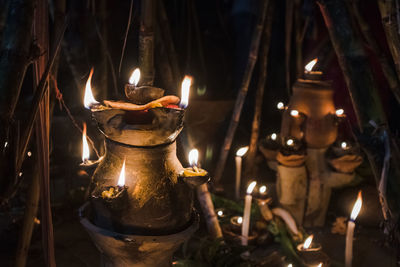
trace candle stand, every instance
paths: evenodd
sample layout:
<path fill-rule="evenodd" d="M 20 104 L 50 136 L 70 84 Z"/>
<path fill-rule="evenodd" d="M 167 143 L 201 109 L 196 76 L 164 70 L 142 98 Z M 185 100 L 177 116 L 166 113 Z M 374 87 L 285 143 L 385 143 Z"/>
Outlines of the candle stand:
<path fill-rule="evenodd" d="M 176 145 L 175 140 L 183 127 L 184 110 L 174 106 L 165 106 L 136 111 L 127 111 L 120 109 L 110 108 L 99 104 L 91 107 L 92 114 L 105 138 L 106 153 L 94 173 L 90 190 L 92 199 L 80 208 L 81 222 L 102 254 L 102 266 L 170 266 L 173 252 L 196 231 L 198 224 L 198 216 L 193 208 L 193 193 L 188 184 L 178 178 L 183 168 L 176 156 Z M 134 104 L 142 104 L 160 97 L 160 89 L 151 87 L 138 87 L 135 93 L 129 92 L 129 101 Z M 117 186 L 122 164 L 126 161 L 125 174 L 125 183 L 123 187 Z"/>

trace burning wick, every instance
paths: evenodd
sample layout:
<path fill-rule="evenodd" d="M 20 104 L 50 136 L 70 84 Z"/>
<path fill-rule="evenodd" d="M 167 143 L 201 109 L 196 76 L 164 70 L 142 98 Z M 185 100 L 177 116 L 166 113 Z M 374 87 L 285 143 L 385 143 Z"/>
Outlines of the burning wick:
<path fill-rule="evenodd" d="M 266 193 L 267 187 L 264 185 L 259 188 L 259 193 L 263 194 Z"/>
<path fill-rule="evenodd" d="M 311 246 L 312 241 L 314 236 L 312 235 L 310 235 L 305 241 L 303 244 L 302 249 L 303 250 L 308 250 Z"/>
<path fill-rule="evenodd" d="M 87 140 L 87 134 L 86 123 L 83 123 L 83 127 L 82 142 L 82 163 L 84 164 L 88 163 L 90 155 L 90 152 Z"/>
<path fill-rule="evenodd" d="M 318 58 L 315 58 L 315 59 L 309 62 L 305 67 L 305 73 L 309 73 L 313 71 L 312 70 L 315 65 L 318 61 Z"/>
<path fill-rule="evenodd" d="M 361 191 L 359 191 L 357 199 L 354 205 L 350 216 L 350 220 L 348 221 L 346 238 L 345 259 L 345 266 L 347 267 L 352 267 L 353 247 L 354 232 L 355 226 L 355 221 L 361 209 L 362 205 L 362 195 Z"/>
<path fill-rule="evenodd" d="M 299 111 L 297 110 L 291 110 L 290 113 L 290 115 L 294 117 L 298 117 L 299 115 Z"/>
<path fill-rule="evenodd" d="M 190 76 L 186 75 L 183 80 L 182 82 L 181 89 L 181 98 L 180 105 L 179 103 L 180 108 L 185 109 L 188 105 L 189 97 L 189 93 L 192 81 L 192 79 Z"/>
<path fill-rule="evenodd" d="M 335 112 L 336 116 L 340 117 L 344 115 L 344 110 L 342 109 L 337 109 Z"/>
<path fill-rule="evenodd" d="M 288 139 L 286 142 L 287 146 L 293 146 L 294 144 L 294 140 L 292 139 Z"/>
<path fill-rule="evenodd" d="M 220 217 L 225 217 L 225 215 L 223 209 L 218 209 L 217 211 L 217 215 Z"/>
<path fill-rule="evenodd" d="M 192 149 L 189 153 L 189 163 L 191 166 L 193 170 L 193 171 L 198 172 L 199 172 L 199 170 L 197 166 L 198 158 L 199 157 L 199 153 L 197 149 Z"/>
<path fill-rule="evenodd" d="M 275 133 L 271 134 L 270 138 L 274 141 L 276 141 L 277 137 L 277 135 L 278 134 Z"/>
<path fill-rule="evenodd" d="M 95 100 L 93 94 L 92 95 L 91 85 L 91 81 L 93 73 L 93 68 L 92 68 L 89 75 L 86 85 L 84 99 L 84 104 L 85 108 L 90 109 L 92 108 L 90 107 L 96 104 L 99 104 L 99 102 Z"/>
<path fill-rule="evenodd" d="M 293 263 L 292 265 L 291 263 L 286 266 L 288 267 L 293 267 Z"/>
<path fill-rule="evenodd" d="M 134 85 L 135 87 L 137 86 L 140 79 L 141 73 L 140 74 L 140 69 L 138 68 L 136 68 L 132 73 L 129 79 L 129 84 Z"/>
<path fill-rule="evenodd" d="M 230 220 L 231 224 L 232 224 L 236 226 L 240 226 L 242 224 L 243 220 L 244 219 L 240 216 L 234 216 L 233 218 L 232 216 Z"/>
<path fill-rule="evenodd" d="M 256 185 L 256 181 L 252 181 L 249 185 L 246 192 L 243 218 L 242 231 L 242 245 L 246 246 L 247 244 L 248 246 L 248 240 L 250 221 L 250 215 L 252 199 L 252 195 L 251 195 Z"/>
<path fill-rule="evenodd" d="M 125 164 L 126 160 L 124 158 L 124 160 L 121 170 L 117 185 L 121 188 L 124 187 L 125 183 Z"/>
<path fill-rule="evenodd" d="M 285 106 L 283 102 L 278 102 L 277 105 L 277 109 L 280 110 L 284 110 L 285 108 Z"/>
<path fill-rule="evenodd" d="M 349 147 L 346 142 L 342 142 L 341 144 L 341 148 L 344 150 L 350 149 L 349 148 Z"/>
<path fill-rule="evenodd" d="M 240 192 L 241 176 L 242 162 L 242 158 L 247 152 L 249 147 L 247 146 L 245 147 L 243 147 L 237 150 L 235 159 L 236 167 L 236 172 L 235 195 L 237 200 L 239 200 L 240 196 Z"/>

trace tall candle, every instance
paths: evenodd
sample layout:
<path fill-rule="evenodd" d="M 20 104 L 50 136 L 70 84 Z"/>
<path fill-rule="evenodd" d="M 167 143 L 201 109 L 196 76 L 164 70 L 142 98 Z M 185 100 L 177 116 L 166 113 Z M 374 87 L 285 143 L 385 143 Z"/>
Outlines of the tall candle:
<path fill-rule="evenodd" d="M 241 177 L 242 161 L 242 157 L 246 154 L 248 150 L 248 146 L 238 149 L 237 151 L 235 159 L 236 165 L 236 171 L 235 190 L 235 196 L 237 200 L 240 198 L 240 189 Z"/>
<path fill-rule="evenodd" d="M 353 241 L 355 225 L 355 220 L 359 213 L 362 205 L 362 198 L 361 191 L 359 191 L 358 196 L 351 213 L 350 220 L 348 221 L 346 238 L 345 259 L 345 266 L 347 267 L 351 267 L 352 265 L 353 249 Z"/>
<path fill-rule="evenodd" d="M 251 206 L 252 200 L 252 196 L 251 194 L 256 184 L 255 180 L 248 186 L 245 198 L 244 213 L 243 217 L 242 230 L 242 235 L 241 242 L 242 240 L 242 245 L 246 246 L 248 244 L 248 240 L 250 221 Z"/>

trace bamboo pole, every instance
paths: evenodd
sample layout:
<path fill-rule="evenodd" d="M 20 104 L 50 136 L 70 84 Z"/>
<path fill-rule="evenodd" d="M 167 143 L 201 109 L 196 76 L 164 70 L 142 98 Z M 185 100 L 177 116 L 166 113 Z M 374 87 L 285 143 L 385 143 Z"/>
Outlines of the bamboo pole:
<path fill-rule="evenodd" d="M 400 91 L 399 82 L 394 69 L 392 67 L 386 55 L 382 50 L 371 32 L 370 27 L 368 23 L 361 14 L 359 10 L 359 0 L 352 0 L 351 2 L 352 12 L 354 16 L 360 27 L 362 33 L 370 48 L 375 54 L 381 65 L 382 71 L 387 81 L 390 88 L 398 103 L 400 104 Z"/>
<path fill-rule="evenodd" d="M 154 32 L 153 30 L 154 26 L 155 0 L 141 0 L 141 19 L 139 37 L 139 61 L 141 72 L 141 85 L 153 85 L 154 79 Z"/>
<path fill-rule="evenodd" d="M 208 231 L 211 237 L 215 239 L 224 237 L 223 236 L 222 231 L 219 223 L 218 218 L 215 212 L 213 203 L 212 201 L 210 192 L 209 192 L 207 183 L 201 185 L 196 188 L 197 197 L 201 207 L 204 217 L 205 218 Z"/>
<path fill-rule="evenodd" d="M 255 63 L 257 59 L 259 46 L 263 28 L 265 20 L 268 1 L 264 0 L 261 3 L 260 13 L 258 19 L 258 21 L 253 33 L 249 55 L 248 62 L 246 67 L 241 85 L 241 88 L 237 96 L 233 112 L 224 142 L 220 152 L 220 155 L 215 174 L 215 183 L 218 185 L 222 176 L 226 163 L 226 161 L 232 142 L 234 136 L 240 119 L 241 113 L 243 106 L 248 90 Z"/>
<path fill-rule="evenodd" d="M 45 261 L 47 266 L 51 267 L 55 267 L 54 243 L 50 196 L 50 182 L 49 137 L 50 123 L 49 100 L 48 81 L 47 83 L 45 92 L 39 106 L 38 116 L 35 122 L 36 141 L 38 158 L 39 171 L 40 177 L 39 182 L 40 186 L 41 210 L 42 241 Z M 39 0 L 35 11 L 33 33 L 39 47 L 43 49 L 41 55 L 34 63 L 34 80 L 35 86 L 39 85 L 40 81 L 46 70 L 46 64 L 48 61 L 49 55 L 48 10 L 48 5 L 46 0 Z"/>
<path fill-rule="evenodd" d="M 294 6 L 295 4 L 293 0 L 286 0 L 285 24 L 285 65 L 286 69 L 285 69 L 286 84 L 288 95 L 292 94 L 291 93 L 291 66 L 292 36 L 293 26 Z"/>
<path fill-rule="evenodd" d="M 269 51 L 272 28 L 273 17 L 274 9 L 274 2 L 269 0 L 268 7 L 267 16 L 264 27 L 262 39 L 262 44 L 259 56 L 259 73 L 260 73 L 255 97 L 254 116 L 253 115 L 252 130 L 250 139 L 249 150 L 246 159 L 246 177 L 254 176 L 255 172 L 255 158 L 257 150 L 257 144 L 259 136 L 259 131 L 261 120 L 262 110 L 264 91 L 266 84 L 267 75 L 268 55 Z"/>

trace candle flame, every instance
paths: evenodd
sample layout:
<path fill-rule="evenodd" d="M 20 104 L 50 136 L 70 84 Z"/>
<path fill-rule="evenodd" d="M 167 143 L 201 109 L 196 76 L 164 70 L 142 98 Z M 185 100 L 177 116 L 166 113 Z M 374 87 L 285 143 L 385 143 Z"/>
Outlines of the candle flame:
<path fill-rule="evenodd" d="M 242 224 L 243 220 L 243 219 L 240 215 L 237 219 L 237 223 L 240 224 Z"/>
<path fill-rule="evenodd" d="M 90 154 L 89 148 L 87 140 L 86 127 L 86 123 L 83 123 L 82 141 L 82 162 L 86 162 L 89 158 Z"/>
<path fill-rule="evenodd" d="M 199 153 L 197 149 L 192 149 L 189 153 L 189 162 L 191 166 L 197 166 L 198 159 L 199 155 Z"/>
<path fill-rule="evenodd" d="M 255 185 L 256 187 L 257 182 L 255 181 L 254 181 L 250 183 L 248 187 L 246 192 L 248 193 L 246 194 L 251 194 L 254 189 Z"/>
<path fill-rule="evenodd" d="M 279 110 L 283 110 L 285 107 L 283 102 L 279 102 L 277 103 L 277 107 Z"/>
<path fill-rule="evenodd" d="M 362 205 L 362 195 L 361 191 L 359 191 L 357 199 L 353 207 L 353 210 L 352 210 L 350 218 L 354 221 L 357 217 L 361 209 Z"/>
<path fill-rule="evenodd" d="M 299 115 L 299 111 L 297 110 L 291 110 L 290 113 L 290 115 L 294 117 L 298 117 Z"/>
<path fill-rule="evenodd" d="M 278 134 L 274 133 L 272 134 L 271 135 L 271 139 L 275 141 L 277 139 L 277 135 Z"/>
<path fill-rule="evenodd" d="M 190 76 L 186 75 L 183 80 L 182 82 L 181 89 L 181 100 L 180 104 L 181 108 L 186 108 L 188 105 L 189 97 L 189 93 L 192 81 L 192 79 Z"/>
<path fill-rule="evenodd" d="M 266 192 L 267 188 L 264 184 L 263 187 L 262 185 L 259 189 L 259 192 L 263 194 L 264 193 Z"/>
<path fill-rule="evenodd" d="M 121 170 L 117 185 L 121 187 L 123 187 L 125 184 L 125 160 L 126 162 L 125 158 L 121 169 Z"/>
<path fill-rule="evenodd" d="M 344 114 L 344 110 L 342 109 L 337 109 L 335 112 L 337 116 L 342 116 Z"/>
<path fill-rule="evenodd" d="M 249 148 L 248 146 L 244 147 L 243 147 L 237 150 L 236 155 L 236 156 L 240 157 L 244 156 L 247 152 Z"/>
<path fill-rule="evenodd" d="M 293 263 L 292 265 L 291 263 L 286 266 L 288 267 L 293 267 Z"/>
<path fill-rule="evenodd" d="M 316 58 L 314 59 L 308 63 L 305 67 L 305 69 L 307 72 L 311 72 L 316 63 L 317 63 L 318 59 L 319 58 Z"/>
<path fill-rule="evenodd" d="M 222 212 L 224 211 L 220 210 L 218 212 L 217 210 L 217 215 L 221 217 L 225 214 Z"/>
<path fill-rule="evenodd" d="M 92 68 L 89 75 L 86 85 L 84 99 L 84 104 L 85 108 L 90 109 L 90 106 L 94 104 L 98 104 L 99 102 L 95 100 L 93 95 L 92 92 L 91 85 L 91 81 L 93 73 L 93 68 Z"/>
<path fill-rule="evenodd" d="M 304 250 L 305 249 L 309 249 L 310 247 L 314 236 L 312 235 L 310 235 L 305 241 L 303 245 Z"/>
<path fill-rule="evenodd" d="M 316 267 L 322 267 L 322 263 L 321 263 Z"/>
<path fill-rule="evenodd" d="M 294 140 L 292 139 L 288 139 L 286 143 L 288 146 L 292 146 L 294 144 Z"/>
<path fill-rule="evenodd" d="M 138 68 L 136 68 L 132 73 L 129 79 L 129 84 L 136 86 L 137 86 L 140 79 L 141 73 L 140 74 L 140 69 Z"/>
<path fill-rule="evenodd" d="M 343 149 L 347 149 L 348 147 L 346 142 L 342 142 L 341 145 L 342 150 Z"/>

